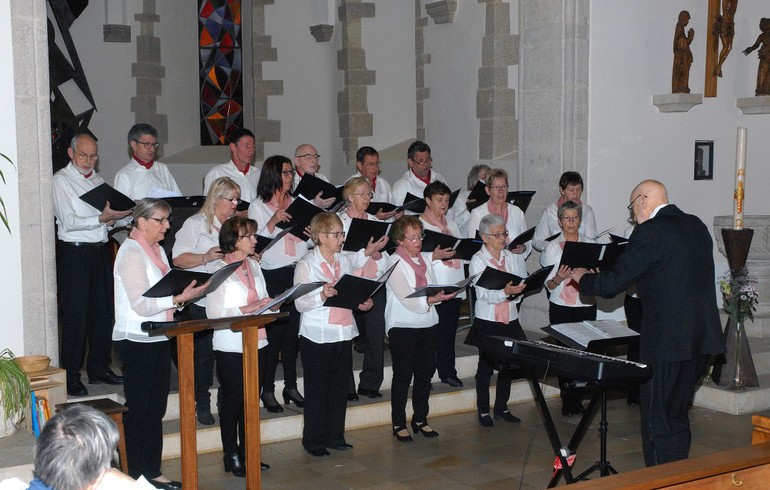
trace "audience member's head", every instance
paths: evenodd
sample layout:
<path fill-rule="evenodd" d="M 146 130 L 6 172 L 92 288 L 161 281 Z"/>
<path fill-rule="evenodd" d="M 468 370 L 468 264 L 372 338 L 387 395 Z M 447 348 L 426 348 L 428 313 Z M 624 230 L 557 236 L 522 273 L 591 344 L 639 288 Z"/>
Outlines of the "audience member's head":
<path fill-rule="evenodd" d="M 41 433 L 34 446 L 34 476 L 47 486 L 59 490 L 83 490 L 94 484 L 111 467 L 111 463 L 119 438 L 118 429 L 108 417 L 96 409 L 82 405 L 75 405 L 55 415 L 45 424 Z"/>

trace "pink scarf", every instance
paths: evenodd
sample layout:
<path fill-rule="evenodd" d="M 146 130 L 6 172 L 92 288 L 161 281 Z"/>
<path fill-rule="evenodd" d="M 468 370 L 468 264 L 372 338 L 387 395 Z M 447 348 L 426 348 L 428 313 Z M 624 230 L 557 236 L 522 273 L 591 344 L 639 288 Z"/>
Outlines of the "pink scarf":
<path fill-rule="evenodd" d="M 419 289 L 427 286 L 427 277 L 426 279 L 427 264 L 422 259 L 421 255 L 419 254 L 414 258 L 410 257 L 403 247 L 400 245 L 396 248 L 396 252 L 403 260 L 407 264 L 413 269 L 415 276 L 415 288 Z"/>
<path fill-rule="evenodd" d="M 372 279 L 376 278 L 378 269 L 376 261 L 372 257 L 368 257 L 363 267 L 354 271 L 354 275 L 361 277 Z M 368 215 L 365 211 L 361 213 L 356 217 L 349 207 L 345 212 L 352 218 L 356 218 L 361 219 L 368 220 Z"/>
<path fill-rule="evenodd" d="M 351 310 L 335 307 L 330 307 L 328 322 L 331 324 L 343 326 L 353 326 L 353 314 Z M 335 260 L 334 265 L 334 274 L 326 261 L 322 262 L 321 267 L 325 277 L 330 280 L 330 282 L 336 283 L 340 277 L 340 264 L 338 260 Z"/>
<path fill-rule="evenodd" d="M 563 285 L 559 297 L 564 301 L 565 305 L 576 305 L 579 294 L 579 284 L 570 278 L 567 283 Z M 563 241 L 559 244 L 563 252 L 563 250 L 566 242 Z"/>
<path fill-rule="evenodd" d="M 287 233 L 283 238 L 284 246 L 284 253 L 289 256 L 293 257 L 296 256 L 296 245 L 303 242 L 303 241 L 291 233 Z M 289 195 L 285 193 L 282 204 L 278 202 L 275 195 L 270 201 L 266 202 L 267 206 L 274 212 L 287 209 L 291 203 L 291 199 Z"/>
<path fill-rule="evenodd" d="M 435 217 L 429 209 L 426 210 L 421 217 L 429 224 L 439 229 L 441 233 L 448 235 L 453 236 L 448 227 L 446 216 L 442 216 L 439 218 L 434 220 Z M 456 259 L 452 259 L 442 262 L 448 267 L 454 269 L 460 269 L 460 260 Z"/>
<path fill-rule="evenodd" d="M 129 237 L 137 242 L 153 264 L 154 266 L 158 268 L 163 275 L 166 275 L 169 271 L 169 266 L 162 260 L 161 255 L 162 252 L 158 243 L 149 244 L 142 233 L 137 228 L 133 228 L 130 233 Z M 173 312 L 172 308 L 165 311 L 167 321 L 173 321 Z"/>
<path fill-rule="evenodd" d="M 236 277 L 246 286 L 248 291 L 246 303 L 247 305 L 259 300 L 260 299 L 256 290 L 255 284 L 255 280 L 249 280 L 249 274 L 253 275 L 253 271 L 250 271 L 248 263 L 248 259 L 245 259 L 242 264 L 235 272 Z M 226 254 L 222 259 L 228 264 L 229 264 L 238 260 L 231 254 Z M 262 340 L 266 339 L 266 332 L 264 328 L 260 328 L 258 332 L 258 339 Z"/>
<path fill-rule="evenodd" d="M 507 325 L 510 321 L 510 303 L 506 298 L 503 302 L 495 304 L 495 321 Z M 506 272 L 505 261 L 505 257 L 501 255 L 500 261 L 495 260 L 495 258 L 490 258 L 489 263 L 500 271 Z"/>

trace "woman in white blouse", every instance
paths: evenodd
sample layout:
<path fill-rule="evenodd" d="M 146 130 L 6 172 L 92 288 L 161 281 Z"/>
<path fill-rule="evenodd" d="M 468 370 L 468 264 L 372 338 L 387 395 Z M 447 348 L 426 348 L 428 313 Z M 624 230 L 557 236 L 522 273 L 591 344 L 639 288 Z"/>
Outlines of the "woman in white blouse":
<path fill-rule="evenodd" d="M 193 281 L 179 295 L 156 298 L 144 297 L 143 293 L 160 280 L 170 269 L 166 256 L 159 245 L 170 226 L 171 207 L 163 200 L 146 198 L 138 201 L 134 208 L 129 237 L 118 250 L 114 265 L 115 323 L 112 336 L 124 377 L 124 390 L 128 411 L 123 417 L 124 422 L 129 475 L 135 479 L 144 475 L 156 488 L 181 489 L 181 483 L 168 480 L 160 471 L 163 438 L 162 421 L 167 405 L 170 378 L 170 352 L 168 339 L 164 336 L 150 337 L 140 328 L 144 321 L 173 321 L 173 311 L 183 308 L 186 302 L 197 299 L 208 284 L 198 285 Z"/>
<path fill-rule="evenodd" d="M 352 379 L 348 395 L 349 399 L 357 400 L 359 394 L 371 398 L 378 398 L 382 396 L 379 392 L 383 377 L 385 322 L 384 315 L 386 300 L 385 291 L 383 287 L 373 298 L 374 304 L 371 310 L 365 313 L 354 311 L 354 316 L 359 332 L 359 338 L 363 336 L 364 358 L 357 392 L 355 386 L 355 380 Z M 358 176 L 348 180 L 343 189 L 343 197 L 346 202 L 346 208 L 339 215 L 343 225 L 343 231 L 348 232 L 353 219 L 360 219 L 372 221 L 380 221 L 366 211 L 373 197 L 371 186 L 367 178 Z M 370 240 L 366 248 L 353 252 L 342 252 L 351 259 L 354 275 L 371 279 L 375 279 L 384 273 L 388 255 L 381 250 L 387 245 L 388 237 L 383 235 L 377 242 Z"/>
<path fill-rule="evenodd" d="M 436 334 L 436 365 L 439 377 L 442 382 L 454 387 L 460 387 L 464 385 L 458 377 L 455 365 L 455 340 L 460 312 L 460 305 L 466 294 L 463 289 L 455 298 L 443 302 L 437 305 L 438 322 Z M 425 210 L 420 216 L 424 229 L 460 238 L 460 230 L 453 220 L 447 216 L 451 192 L 448 186 L 439 180 L 426 186 L 423 193 L 426 204 Z M 450 258 L 454 255 L 453 249 L 446 249 L 436 248 L 432 253 L 432 264 L 436 278 L 439 284 L 450 284 L 462 281 L 465 277 L 465 261 Z"/>
<path fill-rule="evenodd" d="M 491 290 L 476 286 L 475 319 L 465 343 L 479 347 L 484 336 L 495 335 L 527 340 L 518 318 L 518 304 L 521 300 L 520 294 L 525 288 L 525 284 L 515 285 L 509 282 L 502 290 Z M 484 245 L 472 258 L 470 266 L 470 274 L 480 274 L 488 267 L 511 273 L 523 278 L 527 275 L 526 270 L 511 252 L 506 249 L 505 243 L 508 235 L 503 218 L 495 214 L 484 216 L 479 225 L 479 232 Z M 495 360 L 480 351 L 476 378 L 477 407 L 480 425 L 491 428 L 494 424 L 490 413 L 489 387 L 495 364 Z M 507 406 L 511 387 L 511 378 L 503 372 L 498 372 L 494 410 L 494 416 L 509 422 L 519 422 L 519 419 L 510 413 Z"/>
<path fill-rule="evenodd" d="M 532 246 L 543 253 L 548 243 L 547 238 L 559 233 L 560 226 L 557 214 L 558 209 L 564 202 L 573 201 L 581 207 L 582 216 L 579 231 L 583 236 L 594 239 L 597 234 L 595 215 L 592 208 L 581 200 L 584 187 L 583 179 L 579 173 L 574 171 L 566 171 L 560 177 L 558 186 L 559 194 L 558 199 L 550 203 L 544 210 L 537 224 L 532 242 Z"/>
<path fill-rule="evenodd" d="M 551 324 L 577 322 L 596 319 L 597 309 L 594 296 L 582 296 L 578 283 L 571 279 L 572 269 L 565 265 L 559 266 L 566 241 L 591 243 L 595 241 L 578 232 L 581 226 L 582 210 L 580 205 L 572 201 L 566 201 L 560 205 L 557 211 L 558 222 L 562 231 L 560 235 L 548 243 L 541 257 L 541 263 L 545 266 L 554 265 L 545 284 L 549 292 L 549 320 Z M 562 404 L 562 414 L 567 415 L 576 415 L 584 412 L 581 400 L 581 392 L 577 389 L 564 386 L 570 384 L 570 379 L 560 377 Z"/>
<path fill-rule="evenodd" d="M 293 302 L 281 305 L 281 311 L 289 313 L 289 317 L 275 321 L 267 326 L 268 345 L 265 350 L 267 364 L 261 398 L 266 409 L 270 412 L 282 412 L 283 408 L 275 397 L 275 382 L 277 366 L 281 361 L 284 377 L 283 399 L 286 404 L 293 402 L 300 408 L 304 406 L 304 399 L 297 388 L 297 361 L 299 350 L 298 334 L 300 316 Z M 276 225 L 281 222 L 289 221 L 292 217 L 285 211 L 293 201 L 290 192 L 293 186 L 294 170 L 291 161 L 286 156 L 276 155 L 267 158 L 263 164 L 257 189 L 258 196 L 249 207 L 248 216 L 259 224 L 258 234 L 267 237 L 274 237 L 283 230 Z M 262 254 L 260 263 L 264 276 L 268 292 L 271 297 L 276 297 L 291 287 L 296 263 L 308 252 L 310 242 L 298 238 L 290 233 L 286 233 L 277 244 Z"/>
<path fill-rule="evenodd" d="M 208 272 L 210 265 L 222 257 L 218 242 L 219 231 L 223 223 L 235 213 L 240 194 L 240 187 L 229 177 L 220 177 L 212 183 L 204 203 L 199 212 L 187 219 L 176 234 L 172 254 L 172 260 L 175 267 L 200 272 Z M 212 330 L 206 330 L 195 334 L 194 344 L 196 416 L 199 422 L 205 425 L 213 425 L 215 421 L 210 410 L 210 389 L 213 384 L 214 358 L 212 347 Z M 206 319 L 206 297 L 188 306 L 181 316 L 181 320 Z"/>
<path fill-rule="evenodd" d="M 456 293 L 449 295 L 439 292 L 435 296 L 407 298 L 415 290 L 437 282 L 431 260 L 431 252 L 421 253 L 422 241 L 424 237 L 422 222 L 415 216 L 404 216 L 394 223 L 392 231 L 393 240 L 399 245 L 390 257 L 387 268 L 398 262 L 386 285 L 387 299 L 385 316 L 387 332 L 390 340 L 393 374 L 391 393 L 391 416 L 394 436 L 401 442 L 409 442 L 413 440 L 406 426 L 406 406 L 410 382 L 414 376 L 412 395 L 413 415 L 411 426 L 414 433 L 420 432 L 426 437 L 435 437 L 439 434 L 428 425 L 429 400 L 432 377 L 435 371 L 436 327 L 439 318 L 434 305 L 454 298 Z"/>
<path fill-rule="evenodd" d="M 324 211 L 313 218 L 310 225 L 312 239 L 317 246 L 297 263 L 293 283 L 300 284 L 321 281 L 327 282 L 320 291 L 315 290 L 295 300 L 296 308 L 301 314 L 299 335 L 304 370 L 305 390 L 304 423 L 302 443 L 306 451 L 313 456 L 322 457 L 330 455 L 327 448 L 342 451 L 352 449 L 352 445 L 346 443 L 344 433 L 349 374 L 352 360 L 352 340 L 358 333 L 351 309 L 322 306 L 324 302 L 338 293 L 333 287 L 343 275 L 352 273 L 353 268 L 348 257 L 340 253 L 345 236 L 342 223 L 336 214 Z M 359 311 L 366 312 L 372 308 L 373 302 L 371 298 L 358 306 Z"/>
<path fill-rule="evenodd" d="M 211 269 L 217 269 L 234 262 L 243 261 L 242 265 L 218 288 L 208 296 L 206 310 L 208 318 L 220 318 L 250 315 L 270 302 L 259 265 L 252 256 L 255 250 L 257 223 L 249 218 L 233 217 L 224 222 L 219 235 L 219 247 L 224 257 Z M 225 329 L 215 331 L 213 335 L 213 346 L 216 359 L 217 375 L 220 383 L 219 400 L 220 431 L 224 454 L 224 469 L 239 477 L 245 477 L 244 455 L 245 431 L 243 377 L 243 354 L 242 333 Z M 266 364 L 266 356 L 259 354 L 259 385 L 261 386 Z M 258 349 L 263 349 L 267 344 L 265 329 L 259 329 Z M 266 464 L 261 463 L 262 470 L 270 467 Z"/>

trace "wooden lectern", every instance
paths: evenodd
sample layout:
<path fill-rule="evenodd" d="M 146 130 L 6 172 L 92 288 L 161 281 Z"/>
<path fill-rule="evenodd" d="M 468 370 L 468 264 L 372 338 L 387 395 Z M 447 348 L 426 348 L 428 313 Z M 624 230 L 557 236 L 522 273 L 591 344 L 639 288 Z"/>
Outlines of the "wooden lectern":
<path fill-rule="evenodd" d="M 148 330 L 149 336 L 158 336 L 177 337 L 179 385 L 181 456 L 182 481 L 184 488 L 198 489 L 196 425 L 194 386 L 194 333 L 208 329 L 216 330 L 229 329 L 242 332 L 243 352 L 245 429 L 246 442 L 246 488 L 261 489 L 260 420 L 259 415 L 258 330 L 274 320 L 288 315 L 286 312 L 262 315 L 233 317 L 216 319 L 175 322 L 153 323 L 159 327 Z"/>

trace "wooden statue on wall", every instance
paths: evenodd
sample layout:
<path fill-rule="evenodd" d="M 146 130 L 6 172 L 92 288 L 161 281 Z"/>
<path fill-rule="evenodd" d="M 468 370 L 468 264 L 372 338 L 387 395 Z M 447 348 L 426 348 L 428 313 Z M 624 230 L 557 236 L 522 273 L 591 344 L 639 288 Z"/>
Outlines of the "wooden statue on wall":
<path fill-rule="evenodd" d="M 681 11 L 679 15 L 674 35 L 673 46 L 674 57 L 672 75 L 672 93 L 690 93 L 689 84 L 689 74 L 691 65 L 693 61 L 693 57 L 690 46 L 694 38 L 694 29 L 690 28 L 685 34 L 685 28 L 689 22 L 690 16 L 689 11 Z"/>
<path fill-rule="evenodd" d="M 722 66 L 732 49 L 735 32 L 735 24 L 734 20 L 737 9 L 738 0 L 724 0 L 722 7 L 722 14 L 717 16 L 712 29 L 712 35 L 719 38 L 722 46 L 720 51 L 718 63 L 714 69 L 714 76 L 722 77 Z"/>
<path fill-rule="evenodd" d="M 770 95 L 770 18 L 761 18 L 759 26 L 761 33 L 754 44 L 743 51 L 743 55 L 747 55 L 759 48 L 758 52 L 759 62 L 755 95 L 760 96 Z"/>

